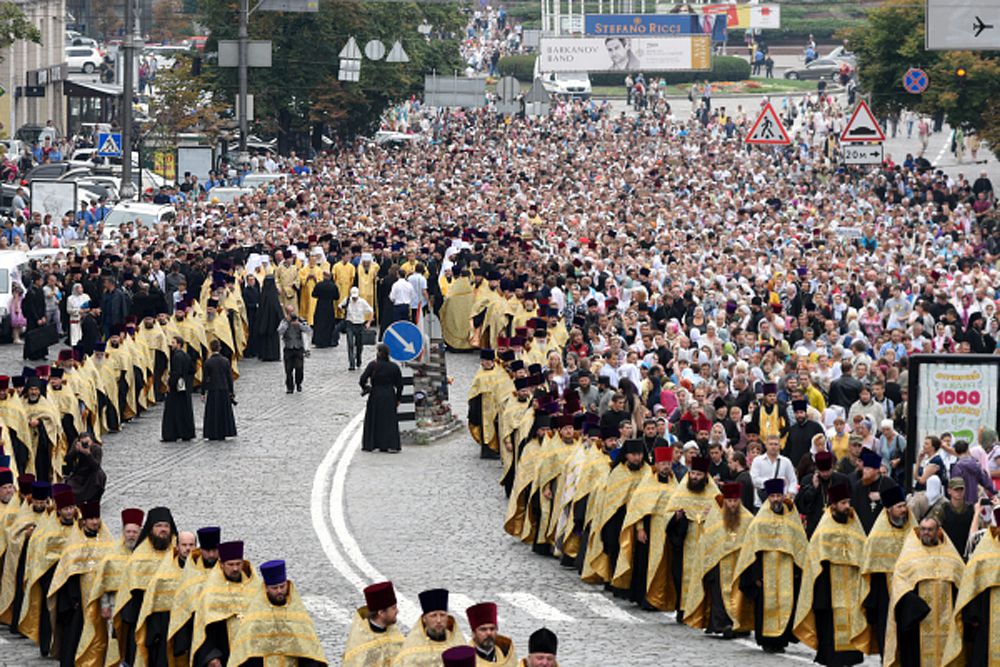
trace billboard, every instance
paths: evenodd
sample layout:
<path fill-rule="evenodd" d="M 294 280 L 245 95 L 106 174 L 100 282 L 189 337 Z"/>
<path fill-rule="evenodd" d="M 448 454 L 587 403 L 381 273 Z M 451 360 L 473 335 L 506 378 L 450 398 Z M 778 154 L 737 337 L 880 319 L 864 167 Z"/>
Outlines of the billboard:
<path fill-rule="evenodd" d="M 32 213 L 40 213 L 43 217 L 51 214 L 53 224 L 57 224 L 63 216 L 68 214 L 72 216 L 78 209 L 78 202 L 77 183 L 73 181 L 64 181 L 35 179 L 30 182 L 30 205 Z"/>
<path fill-rule="evenodd" d="M 913 458 L 927 436 L 951 433 L 954 441 L 965 440 L 971 444 L 977 443 L 979 427 L 998 428 L 998 398 L 1000 394 L 1000 357 L 993 355 L 913 355 L 909 360 L 909 387 L 907 423 L 907 474 L 912 470 Z"/>
<path fill-rule="evenodd" d="M 727 18 L 727 28 L 732 29 L 780 29 L 780 5 L 774 4 L 760 4 L 756 5 L 740 4 L 709 4 L 697 6 L 699 10 L 706 15 L 726 14 Z"/>
<path fill-rule="evenodd" d="M 711 69 L 711 35 L 690 35 L 685 36 L 635 37 L 542 37 L 539 49 L 539 71 L 546 73 L 553 72 L 625 72 L 702 71 Z"/>
<path fill-rule="evenodd" d="M 615 35 L 630 36 L 677 35 L 700 34 L 702 30 L 701 16 L 694 14 L 590 14 L 585 16 L 584 27 L 584 34 L 598 36 L 611 36 Z"/>

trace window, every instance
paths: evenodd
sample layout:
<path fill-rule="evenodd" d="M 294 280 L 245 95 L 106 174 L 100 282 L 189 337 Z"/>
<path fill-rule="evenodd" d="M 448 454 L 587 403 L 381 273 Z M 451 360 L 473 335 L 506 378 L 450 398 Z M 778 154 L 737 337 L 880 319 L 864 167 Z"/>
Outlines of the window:
<path fill-rule="evenodd" d="M 67 57 L 87 57 L 91 54 L 89 49 L 72 49 L 67 52 Z"/>

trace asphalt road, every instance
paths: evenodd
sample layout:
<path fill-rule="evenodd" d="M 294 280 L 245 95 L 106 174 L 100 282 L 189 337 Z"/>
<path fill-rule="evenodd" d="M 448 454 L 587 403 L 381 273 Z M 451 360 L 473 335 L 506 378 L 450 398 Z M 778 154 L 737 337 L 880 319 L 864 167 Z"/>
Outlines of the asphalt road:
<path fill-rule="evenodd" d="M 244 361 L 237 384 L 239 437 L 225 443 L 160 443 L 160 407 L 125 427 L 124 433 L 107 437 L 105 456 L 108 486 L 103 509 L 116 534 L 120 528 L 116 517 L 123 507 L 169 505 L 181 530 L 220 524 L 223 540 L 245 539 L 247 556 L 255 564 L 277 557 L 288 560 L 288 573 L 304 596 L 331 664 L 339 664 L 353 609 L 361 603 L 360 587 L 384 578 L 394 580 L 400 598 L 401 620 L 407 626 L 418 617 L 417 594 L 423 589 L 443 586 L 452 591 L 451 608 L 468 636 L 463 609 L 477 601 L 492 600 L 499 604 L 501 632 L 512 636 L 523 652 L 530 632 L 544 625 L 559 634 L 561 665 L 596 666 L 627 656 L 627 665 L 704 665 L 739 664 L 749 667 L 812 661 L 811 652 L 794 646 L 784 658 L 767 657 L 749 641 L 721 642 L 675 624 L 670 614 L 641 612 L 584 583 L 553 560 L 541 558 L 501 530 L 506 501 L 498 484 L 499 463 L 482 461 L 464 430 L 432 445 L 407 447 L 398 455 L 359 452 L 363 405 L 357 386 L 358 372 L 348 373 L 345 348 L 314 351 L 307 361 L 304 393 L 285 395 L 281 364 Z M 478 362 L 474 355 L 448 355 L 456 414 L 465 415 L 465 396 Z M 0 630 L 0 666 L 44 665 L 33 646 Z M 17 349 L 0 347 L 0 368 L 11 370 L 21 366 Z"/>

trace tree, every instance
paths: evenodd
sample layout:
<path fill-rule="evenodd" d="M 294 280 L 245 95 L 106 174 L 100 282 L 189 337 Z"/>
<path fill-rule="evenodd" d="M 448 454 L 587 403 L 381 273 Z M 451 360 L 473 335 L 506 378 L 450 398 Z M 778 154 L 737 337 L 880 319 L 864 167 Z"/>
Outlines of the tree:
<path fill-rule="evenodd" d="M 911 0 L 889 0 L 886 4 L 869 10 L 867 25 L 846 32 L 858 58 L 858 72 L 862 88 L 868 94 L 874 113 L 881 115 L 893 115 L 904 109 L 911 109 L 930 116 L 943 116 L 950 125 L 969 131 L 978 131 L 995 151 L 1000 147 L 1000 114 L 995 109 L 994 101 L 1000 93 L 1000 61 L 995 54 L 955 51 L 943 52 L 925 51 L 925 18 L 923 6 L 913 4 Z M 928 73 L 930 84 L 925 93 L 914 95 L 904 90 L 902 83 L 903 77 L 909 68 L 922 68 Z M 960 77 L 955 74 L 959 68 L 965 69 L 966 76 Z"/>
<path fill-rule="evenodd" d="M 277 134 L 281 150 L 289 149 L 296 135 L 312 134 L 315 138 L 321 128 L 333 134 L 350 135 L 371 131 L 387 107 L 421 91 L 425 71 L 450 72 L 461 65 L 457 37 L 440 40 L 427 40 L 417 32 L 417 26 L 426 20 L 441 34 L 458 36 L 465 20 L 457 4 L 421 6 L 416 3 L 363 3 L 357 0 L 325 0 L 319 4 L 319 12 L 310 14 L 255 12 L 250 21 L 251 39 L 269 39 L 272 43 L 272 68 L 249 70 L 249 87 L 254 96 L 256 123 L 265 134 Z M 409 64 L 363 61 L 359 83 L 338 82 L 339 52 L 352 35 L 362 47 L 370 39 L 380 39 L 389 47 L 398 38 L 411 60 Z M 199 22 L 211 30 L 206 52 L 214 51 L 219 39 L 237 39 L 237 0 L 199 0 Z M 236 68 L 207 68 L 216 91 L 232 101 L 238 89 Z"/>
<path fill-rule="evenodd" d="M 5 50 L 19 40 L 27 40 L 36 43 L 41 43 L 41 34 L 38 28 L 28 19 L 20 8 L 12 2 L 4 1 L 0 3 L 0 50 Z"/>
<path fill-rule="evenodd" d="M 196 77 L 191 74 L 191 56 L 179 55 L 173 68 L 159 71 L 156 78 L 157 103 L 151 106 L 155 111 L 149 140 L 160 145 L 175 145 L 178 133 L 192 132 L 205 135 L 212 145 L 225 129 L 223 115 L 228 106 L 209 90 L 204 77 Z"/>

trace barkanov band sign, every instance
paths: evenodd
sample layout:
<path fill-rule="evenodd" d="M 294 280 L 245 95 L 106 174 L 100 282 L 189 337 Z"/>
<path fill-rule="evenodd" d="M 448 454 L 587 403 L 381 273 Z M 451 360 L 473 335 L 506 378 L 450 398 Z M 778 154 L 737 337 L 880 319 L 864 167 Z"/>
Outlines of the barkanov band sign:
<path fill-rule="evenodd" d="M 704 71 L 711 69 L 711 35 L 688 35 L 682 36 L 639 37 L 542 37 L 539 49 L 540 72 L 594 72 L 617 71 L 623 72 Z"/>

